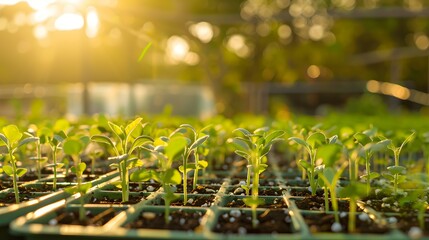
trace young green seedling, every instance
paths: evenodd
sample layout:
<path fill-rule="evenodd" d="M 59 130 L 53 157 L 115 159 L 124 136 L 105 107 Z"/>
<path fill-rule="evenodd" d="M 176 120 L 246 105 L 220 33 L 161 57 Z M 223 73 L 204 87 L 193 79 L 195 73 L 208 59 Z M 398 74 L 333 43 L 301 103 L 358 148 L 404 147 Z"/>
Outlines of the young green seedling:
<path fill-rule="evenodd" d="M 258 196 L 253 196 L 252 194 L 252 196 L 244 198 L 243 200 L 245 204 L 251 208 L 252 212 L 252 227 L 255 228 L 257 227 L 259 222 L 257 218 L 257 207 L 262 204 L 264 204 L 264 199 L 258 198 Z"/>
<path fill-rule="evenodd" d="M 246 186 L 242 186 L 246 191 L 246 195 L 249 195 L 250 187 L 250 183 L 251 175 L 253 176 L 252 185 L 252 195 L 258 196 L 259 182 L 259 176 L 268 166 L 266 163 L 266 156 L 270 151 L 272 146 L 275 142 L 284 140 L 280 137 L 284 135 L 284 131 L 279 130 L 268 132 L 268 128 L 261 128 L 257 129 L 252 133 L 247 130 L 243 128 L 239 128 L 233 131 L 238 132 L 243 136 L 228 139 L 228 142 L 233 144 L 235 148 L 235 153 L 248 161 L 247 172 Z"/>
<path fill-rule="evenodd" d="M 149 170 L 140 172 L 141 178 L 148 179 L 152 178 L 161 184 L 163 188 L 164 192 L 163 198 L 165 203 L 164 210 L 165 223 L 168 224 L 170 223 L 170 203 L 179 197 L 176 193 L 174 195 L 175 189 L 174 185 L 180 184 L 182 181 L 182 177 L 179 171 L 173 168 L 172 165 L 174 160 L 180 157 L 183 157 L 183 153 L 187 146 L 188 142 L 186 138 L 181 136 L 177 136 L 172 138 L 162 137 L 163 142 L 164 140 L 164 145 L 160 145 L 154 148 L 144 147 L 151 152 L 155 156 L 158 161 L 158 171 Z"/>
<path fill-rule="evenodd" d="M 75 164 L 71 167 L 71 171 L 76 175 L 77 182 L 77 186 L 64 189 L 65 191 L 71 194 L 77 193 L 81 193 L 80 200 L 79 217 L 79 221 L 84 222 L 86 218 L 84 206 L 84 200 L 83 196 L 92 186 L 91 182 L 83 184 L 82 182 L 83 174 L 86 168 L 86 164 L 82 161 L 81 163 L 80 154 L 89 142 L 89 138 L 85 136 L 79 138 L 75 136 L 76 137 L 68 138 L 63 142 L 63 149 L 64 153 L 70 156 L 73 160 Z"/>
<path fill-rule="evenodd" d="M 337 184 L 344 170 L 347 166 L 349 162 L 343 162 L 340 168 L 336 169 L 335 167 L 336 163 L 341 157 L 342 146 L 336 143 L 337 141 L 336 135 L 331 138 L 331 144 L 321 146 L 318 150 L 317 159 L 322 159 L 324 164 L 315 168 L 320 168 L 318 172 L 319 181 L 319 185 L 323 187 L 324 191 L 325 199 L 325 211 L 328 212 L 329 210 L 329 206 L 328 189 L 331 197 L 332 206 L 335 216 L 335 221 L 339 224 L 338 208 L 338 204 L 336 195 L 337 191 Z"/>
<path fill-rule="evenodd" d="M 55 191 L 57 188 L 57 178 L 58 170 L 62 168 L 65 164 L 57 162 L 57 157 L 58 151 L 62 149 L 61 146 L 62 142 L 68 137 L 64 131 L 59 131 L 55 133 L 50 129 L 48 128 L 44 128 L 41 130 L 40 141 L 43 144 L 47 143 L 51 150 L 52 154 L 52 164 L 48 164 L 47 167 L 52 167 L 54 176 L 53 177 L 53 190 Z"/>
<path fill-rule="evenodd" d="M 370 193 L 370 183 L 372 179 L 379 178 L 380 174 L 376 172 L 371 172 L 370 165 L 370 161 L 374 153 L 386 150 L 388 145 L 392 142 L 388 139 L 385 139 L 378 141 L 372 138 L 370 131 L 360 132 L 355 134 L 354 137 L 356 141 L 361 147 L 359 154 L 365 160 L 366 174 L 360 177 L 366 179 L 367 193 L 367 197 Z"/>
<path fill-rule="evenodd" d="M 309 177 L 310 186 L 312 195 L 316 195 L 317 186 L 317 182 L 315 177 L 316 159 L 317 149 L 321 146 L 327 143 L 327 139 L 325 135 L 321 132 L 317 132 L 310 134 L 306 140 L 296 137 L 290 137 L 288 140 L 296 143 L 304 147 L 308 154 L 310 158 L 310 162 L 303 160 L 299 160 L 299 165 L 304 168 L 307 172 Z"/>
<path fill-rule="evenodd" d="M 121 180 L 122 196 L 122 201 L 125 202 L 129 201 L 129 169 L 135 161 L 131 161 L 132 159 L 130 157 L 134 151 L 138 148 L 150 143 L 154 141 L 150 136 L 143 135 L 135 137 L 132 136 L 134 130 L 141 124 L 142 118 L 137 118 L 125 127 L 123 126 L 119 126 L 111 122 L 107 122 L 112 132 L 117 136 L 118 142 L 116 142 L 112 139 L 104 135 L 95 135 L 91 137 L 92 141 L 106 144 L 111 147 L 115 151 L 116 156 L 108 159 L 112 160 L 116 160 L 118 162 L 117 166 L 120 173 Z"/>
<path fill-rule="evenodd" d="M 16 125 L 8 125 L 2 128 L 3 132 L 4 133 L 0 133 L 0 146 L 5 145 L 7 149 L 8 156 L 8 160 L 9 164 L 8 165 L 6 161 L 3 166 L 3 170 L 7 175 L 12 177 L 14 193 L 15 195 L 15 199 L 16 203 L 20 203 L 19 196 L 19 192 L 17 182 L 19 177 L 23 176 L 27 172 L 27 168 L 17 168 L 17 160 L 14 154 L 15 154 L 20 147 L 32 142 L 36 142 L 40 139 L 36 137 L 28 137 L 21 140 L 23 135 L 20 131 Z"/>
<path fill-rule="evenodd" d="M 209 138 L 209 135 L 205 135 L 200 137 L 196 130 L 191 125 L 187 124 L 182 124 L 174 132 L 170 134 L 170 138 L 174 137 L 176 134 L 180 133 L 185 134 L 187 131 L 190 135 L 190 138 L 186 138 L 189 144 L 185 147 L 182 158 L 183 158 L 183 164 L 179 167 L 179 171 L 183 173 L 183 185 L 184 203 L 187 204 L 187 174 L 189 170 L 194 170 L 194 181 L 193 186 L 195 187 L 197 182 L 198 174 L 199 169 L 207 167 L 208 163 L 204 160 L 199 160 L 198 152 L 198 148 Z M 194 158 L 194 163 L 187 163 L 190 157 L 192 153 Z"/>
<path fill-rule="evenodd" d="M 349 198 L 349 208 L 348 231 L 353 234 L 356 230 L 356 216 L 357 202 L 360 198 L 366 194 L 366 188 L 365 184 L 359 182 L 353 181 L 349 183 L 349 185 L 341 189 L 339 193 L 340 197 L 345 197 Z"/>
<path fill-rule="evenodd" d="M 42 179 L 41 178 L 41 174 L 42 164 L 46 162 L 49 159 L 46 157 L 42 157 L 42 149 L 41 151 L 42 145 L 46 142 L 41 142 L 45 139 L 41 139 L 40 136 L 40 130 L 38 130 L 37 126 L 33 124 L 32 124 L 24 134 L 25 134 L 30 137 L 38 137 L 39 139 L 35 142 L 36 148 L 36 156 L 28 158 L 31 160 L 37 161 L 36 162 L 36 168 L 38 180 Z"/>
<path fill-rule="evenodd" d="M 406 177 L 402 175 L 404 175 L 406 171 L 405 167 L 399 165 L 399 158 L 403 147 L 409 142 L 413 140 L 415 133 L 416 132 L 412 132 L 402 143 L 399 147 L 396 147 L 391 141 L 390 144 L 386 147 L 393 151 L 395 163 L 395 165 L 386 167 L 389 172 L 382 175 L 394 183 L 394 193 L 396 194 L 397 192 L 398 184 L 403 181 L 404 181 Z"/>

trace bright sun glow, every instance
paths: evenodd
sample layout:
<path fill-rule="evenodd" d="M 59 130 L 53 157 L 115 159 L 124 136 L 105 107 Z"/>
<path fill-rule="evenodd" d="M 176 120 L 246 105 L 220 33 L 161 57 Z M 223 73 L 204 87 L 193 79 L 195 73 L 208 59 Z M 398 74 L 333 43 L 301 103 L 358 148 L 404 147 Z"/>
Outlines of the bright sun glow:
<path fill-rule="evenodd" d="M 65 13 L 61 15 L 55 20 L 55 24 L 54 24 L 56 29 L 61 31 L 76 30 L 81 29 L 84 25 L 84 20 L 83 16 L 77 13 Z"/>
<path fill-rule="evenodd" d="M 168 39 L 167 44 L 167 53 L 171 60 L 176 61 L 180 61 L 184 60 L 189 51 L 189 46 L 188 42 L 184 39 L 178 36 L 173 36 Z"/>

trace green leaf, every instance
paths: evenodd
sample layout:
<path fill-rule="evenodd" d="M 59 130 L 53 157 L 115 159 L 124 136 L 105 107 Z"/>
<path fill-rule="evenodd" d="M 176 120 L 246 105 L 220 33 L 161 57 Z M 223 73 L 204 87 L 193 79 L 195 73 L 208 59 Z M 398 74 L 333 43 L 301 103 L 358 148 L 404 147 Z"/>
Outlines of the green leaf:
<path fill-rule="evenodd" d="M 260 174 L 265 171 L 268 167 L 268 165 L 266 164 L 259 164 L 258 169 L 259 170 L 257 170 L 259 174 Z"/>
<path fill-rule="evenodd" d="M 40 139 L 37 137 L 28 137 L 20 141 L 19 142 L 17 146 L 17 148 L 18 148 L 29 143 L 34 142 L 36 142 Z"/>
<path fill-rule="evenodd" d="M 129 154 L 130 154 L 137 148 L 149 143 L 152 143 L 154 140 L 150 137 L 145 135 L 141 135 L 143 136 L 140 136 L 135 139 L 134 140 L 128 153 Z"/>
<path fill-rule="evenodd" d="M 167 169 L 169 170 L 165 171 L 163 178 L 164 183 L 169 184 L 174 184 L 176 185 L 181 183 L 182 181 L 182 177 L 180 173 L 177 169 Z"/>
<path fill-rule="evenodd" d="M 186 164 L 186 172 L 188 172 L 192 170 L 196 169 L 196 165 L 193 163 L 190 163 Z M 178 170 L 183 173 L 184 171 L 184 166 L 182 165 L 180 166 L 179 166 Z"/>
<path fill-rule="evenodd" d="M 0 137 L 1 143 L 5 143 L 4 144 L 0 144 L 0 146 L 3 145 L 7 145 L 8 146 L 9 145 L 9 141 L 4 134 L 0 133 Z"/>
<path fill-rule="evenodd" d="M 368 143 L 372 142 L 371 138 L 367 135 L 363 133 L 357 133 L 353 136 L 356 141 L 363 146 L 367 145 Z"/>
<path fill-rule="evenodd" d="M 316 159 L 322 159 L 324 164 L 328 167 L 334 166 L 334 165 L 341 157 L 341 152 L 342 148 L 340 145 L 336 144 L 326 144 L 328 145 L 323 145 L 318 148 L 316 156 Z"/>
<path fill-rule="evenodd" d="M 22 177 L 27 171 L 27 169 L 25 168 L 17 168 L 17 175 L 18 177 Z"/>
<path fill-rule="evenodd" d="M 177 156 L 179 154 L 183 153 L 184 150 L 188 143 L 185 137 L 178 136 L 170 139 L 168 144 L 165 148 L 165 153 L 168 158 L 169 159 L 174 160 Z"/>
<path fill-rule="evenodd" d="M 264 202 L 265 202 L 263 198 L 259 198 L 251 196 L 249 197 L 243 198 L 243 202 L 248 206 L 252 208 L 255 208 L 260 205 L 264 204 Z"/>
<path fill-rule="evenodd" d="M 247 152 L 247 153 L 251 151 L 251 149 L 247 142 L 242 139 L 238 138 L 229 138 L 227 142 L 232 144 L 236 150 L 241 150 L 239 151 Z"/>
<path fill-rule="evenodd" d="M 197 149 L 200 146 L 209 138 L 209 135 L 204 135 L 206 136 L 201 137 L 194 142 L 189 148 L 191 150 Z"/>
<path fill-rule="evenodd" d="M 388 180 L 392 182 L 393 180 L 394 182 L 394 178 L 395 179 L 393 175 L 389 173 L 382 173 L 382 176 Z"/>
<path fill-rule="evenodd" d="M 131 158 L 127 160 L 127 167 L 128 169 L 132 169 L 138 167 L 140 167 L 144 165 L 144 162 L 141 160 L 135 157 L 133 158 Z"/>
<path fill-rule="evenodd" d="M 77 186 L 72 186 L 70 187 L 64 188 L 64 192 L 68 193 L 68 194 L 72 195 L 76 193 L 77 193 Z"/>
<path fill-rule="evenodd" d="M 243 128 L 238 128 L 233 131 L 234 132 L 238 131 L 241 132 L 244 136 L 248 137 L 251 137 L 253 134 L 247 130 Z"/>
<path fill-rule="evenodd" d="M 317 132 L 312 134 L 306 139 L 307 143 L 312 147 L 310 148 L 315 149 L 324 144 L 326 144 L 326 137 L 323 133 L 319 132 Z"/>
<path fill-rule="evenodd" d="M 204 160 L 199 160 L 197 164 L 197 168 L 200 169 L 204 169 L 208 167 L 208 162 Z"/>
<path fill-rule="evenodd" d="M 366 185 L 362 183 L 356 182 L 352 183 L 354 184 L 350 184 L 340 190 L 339 195 L 341 197 L 345 197 L 354 198 L 356 199 L 366 195 L 367 193 Z"/>
<path fill-rule="evenodd" d="M 140 116 L 139 118 L 137 118 L 126 126 L 125 131 L 126 136 L 129 136 L 134 130 L 141 122 L 143 120 Z"/>
<path fill-rule="evenodd" d="M 323 174 L 327 181 L 332 185 L 332 184 L 335 179 L 334 180 L 336 172 L 332 167 L 325 167 L 323 170 Z"/>
<path fill-rule="evenodd" d="M 12 166 L 8 165 L 4 165 L 2 168 L 5 173 L 10 176 L 14 175 L 13 174 L 13 170 Z"/>
<path fill-rule="evenodd" d="M 405 174 L 406 168 L 402 166 L 391 166 L 387 167 L 387 169 L 392 175 L 399 174 Z"/>
<path fill-rule="evenodd" d="M 237 150 L 233 151 L 238 155 L 248 160 L 249 160 L 250 156 L 250 155 L 243 151 Z"/>
<path fill-rule="evenodd" d="M 88 192 L 89 189 L 91 188 L 92 184 L 91 182 L 86 182 L 88 183 L 83 184 L 78 187 L 77 188 L 77 192 L 81 193 L 82 195 Z"/>
<path fill-rule="evenodd" d="M 386 150 L 389 144 L 391 144 L 391 140 L 387 139 L 383 139 L 385 140 L 382 140 L 372 145 L 371 144 L 370 150 L 373 152 L 377 152 L 381 151 Z"/>
<path fill-rule="evenodd" d="M 284 131 L 278 130 L 273 132 L 272 132 L 268 134 L 265 138 L 265 143 L 267 144 L 271 143 L 276 139 L 284 135 L 285 133 Z"/>
<path fill-rule="evenodd" d="M 79 140 L 73 139 L 66 139 L 64 143 L 63 144 L 63 149 L 64 153 L 68 154 L 69 155 L 77 155 L 81 152 L 83 147 L 81 142 Z"/>
<path fill-rule="evenodd" d="M 80 176 L 82 175 L 86 168 L 86 164 L 82 162 L 80 163 L 79 163 L 77 167 L 75 166 L 73 166 L 71 167 L 71 171 L 77 175 Z"/>
<path fill-rule="evenodd" d="M 152 172 L 151 170 L 143 169 L 144 168 L 134 171 L 130 176 L 130 180 L 134 182 L 138 182 L 149 181 L 152 177 Z"/>
<path fill-rule="evenodd" d="M 295 137 L 291 137 L 287 139 L 290 141 L 293 141 L 300 145 L 301 145 L 307 148 L 310 148 L 310 146 L 307 142 L 300 138 Z"/>
<path fill-rule="evenodd" d="M 309 171 L 311 168 L 312 167 L 311 164 L 306 161 L 302 159 L 298 161 L 298 164 L 306 170 Z"/>
<path fill-rule="evenodd" d="M 371 172 L 369 176 L 369 180 L 372 180 L 380 177 L 380 174 L 376 172 Z M 368 175 L 366 174 L 364 175 L 363 175 L 359 178 L 364 179 L 368 180 Z"/>
<path fill-rule="evenodd" d="M 20 131 L 16 125 L 8 125 L 4 127 L 3 126 L 3 131 L 6 138 L 9 140 L 11 145 L 15 144 L 16 143 L 21 139 L 23 135 Z"/>
<path fill-rule="evenodd" d="M 117 125 L 112 122 L 109 121 L 108 124 L 111 129 L 117 136 L 117 137 L 123 141 L 125 140 L 125 134 L 123 130 Z"/>
<path fill-rule="evenodd" d="M 67 132 L 67 131 L 70 127 L 70 123 L 65 119 L 58 119 L 55 123 L 53 127 L 53 131 L 55 132 L 59 132 L 64 131 L 62 132 Z"/>

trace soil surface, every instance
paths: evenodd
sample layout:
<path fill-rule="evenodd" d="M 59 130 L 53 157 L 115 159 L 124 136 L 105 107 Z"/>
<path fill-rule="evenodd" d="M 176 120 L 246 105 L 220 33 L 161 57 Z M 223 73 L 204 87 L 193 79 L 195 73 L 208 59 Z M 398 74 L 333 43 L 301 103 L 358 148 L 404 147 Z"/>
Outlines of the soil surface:
<path fill-rule="evenodd" d="M 296 199 L 295 202 L 296 206 L 300 209 L 307 210 L 324 211 L 325 209 L 325 198 L 320 196 L 315 195 L 317 196 L 311 196 L 305 197 L 302 199 Z M 344 200 L 338 200 L 338 210 L 348 212 L 349 210 L 349 202 Z M 330 200 L 329 201 L 329 210 L 332 211 L 332 204 Z M 363 211 L 359 208 L 357 208 L 357 211 Z"/>
<path fill-rule="evenodd" d="M 251 212 L 247 211 L 245 212 L 235 209 L 224 213 L 219 216 L 217 223 L 214 228 L 214 232 L 222 233 L 249 234 L 247 233 L 256 234 L 279 233 L 292 233 L 291 217 L 288 213 L 283 210 L 277 210 L 269 209 L 262 213 L 258 213 L 257 217 L 259 222 L 258 226 L 255 228 L 253 228 L 252 223 L 252 219 Z"/>
<path fill-rule="evenodd" d="M 394 217 L 397 222 L 396 227 L 402 231 L 406 234 L 409 232 L 412 227 L 418 227 L 419 225 L 418 219 L 417 215 L 408 215 L 406 216 L 396 216 Z M 425 217 L 424 218 L 425 228 L 421 230 L 423 230 L 423 235 L 428 236 L 429 234 L 429 217 L 427 216 Z"/>
<path fill-rule="evenodd" d="M 267 202 L 272 200 L 270 199 L 266 199 L 264 204 L 259 205 L 258 208 L 268 208 L 272 209 L 279 208 L 285 208 L 289 207 L 287 205 L 281 197 L 277 198 L 276 198 L 271 202 Z M 235 199 L 225 204 L 225 207 L 244 208 L 249 208 L 244 202 L 242 199 Z"/>
<path fill-rule="evenodd" d="M 312 233 L 325 232 L 332 232 L 331 228 L 333 223 L 335 222 L 335 218 L 333 214 L 308 214 L 303 216 L 305 221 L 309 227 L 309 228 Z M 360 220 L 359 214 L 356 217 L 356 233 L 368 233 L 383 234 L 388 232 L 389 230 L 387 226 L 382 226 L 378 225 L 374 222 L 366 215 L 365 221 Z M 340 223 L 343 229 L 339 232 L 345 233 L 349 232 L 348 231 L 348 215 L 340 215 Z"/>
<path fill-rule="evenodd" d="M 122 201 L 122 196 L 118 197 L 111 197 L 105 196 L 97 198 L 98 197 L 91 196 L 90 200 L 89 201 L 90 204 L 134 204 L 138 203 L 144 199 L 146 198 L 142 195 L 144 194 L 140 194 L 139 196 L 135 196 L 131 195 L 129 197 L 129 201 L 123 202 Z"/>
<path fill-rule="evenodd" d="M 110 208 L 98 214 L 95 214 L 90 211 L 86 211 L 86 218 L 84 221 L 80 221 L 79 218 L 79 214 L 77 211 L 71 212 L 67 212 L 63 209 L 57 212 L 57 217 L 49 221 L 49 225 L 61 225 L 65 224 L 72 225 L 95 226 L 102 226 L 115 216 L 118 213 L 112 208 Z"/>
<path fill-rule="evenodd" d="M 217 185 L 197 185 L 194 189 L 192 184 L 189 185 L 187 185 L 187 191 L 188 193 L 197 194 L 213 194 L 217 193 L 220 188 L 220 186 L 216 184 Z M 180 185 L 176 185 L 176 193 L 183 193 L 183 186 L 181 183 Z"/>
<path fill-rule="evenodd" d="M 199 195 L 189 196 L 188 194 L 188 200 L 185 206 L 183 199 L 179 199 L 175 201 L 171 202 L 170 206 L 179 206 L 198 207 L 210 207 L 214 201 L 215 197 L 215 195 L 203 195 L 197 196 Z M 153 205 L 165 205 L 165 203 L 163 199 L 159 199 L 159 201 L 155 201 Z"/>
<path fill-rule="evenodd" d="M 137 228 L 160 229 L 164 229 L 184 231 L 192 231 L 199 226 L 202 217 L 204 214 L 202 211 L 190 212 L 179 210 L 177 211 L 173 211 L 169 214 L 171 219 L 169 224 L 166 224 L 164 214 L 164 212 L 158 213 L 147 211 L 142 212 L 138 218 L 134 221 L 125 225 L 124 228 Z"/>
<path fill-rule="evenodd" d="M 258 194 L 261 196 L 282 196 L 283 192 L 283 190 L 278 188 L 262 188 L 264 189 L 259 189 Z M 245 191 L 243 188 L 239 187 L 234 187 L 227 190 L 227 194 L 240 195 L 244 196 L 245 195 Z M 252 192 L 252 190 L 250 190 L 249 193 L 250 195 Z"/>

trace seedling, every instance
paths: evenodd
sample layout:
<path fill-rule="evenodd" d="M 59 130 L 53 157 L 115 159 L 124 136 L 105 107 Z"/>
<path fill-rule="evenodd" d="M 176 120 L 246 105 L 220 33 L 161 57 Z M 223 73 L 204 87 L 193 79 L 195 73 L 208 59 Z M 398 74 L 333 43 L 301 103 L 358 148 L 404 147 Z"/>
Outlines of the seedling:
<path fill-rule="evenodd" d="M 173 168 L 172 164 L 175 159 L 182 157 L 188 143 L 187 139 L 185 137 L 177 136 L 172 138 L 162 137 L 162 141 L 164 142 L 164 145 L 160 145 L 154 148 L 144 147 L 148 150 L 157 158 L 159 167 L 157 171 L 149 170 L 140 172 L 140 177 L 144 179 L 148 179 L 152 178 L 156 181 L 161 183 L 164 191 L 163 199 L 165 204 L 164 211 L 164 215 L 166 224 L 170 224 L 170 203 L 175 200 L 179 197 L 176 193 L 174 195 L 175 189 L 174 185 L 180 184 L 182 181 L 182 177 L 179 171 Z"/>
<path fill-rule="evenodd" d="M 302 167 L 307 171 L 309 178 L 310 186 L 312 195 L 316 195 L 317 185 L 317 181 L 315 177 L 316 174 L 315 170 L 316 164 L 316 159 L 317 149 L 321 146 L 327 143 L 326 136 L 321 132 L 316 132 L 311 134 L 310 134 L 306 140 L 296 137 L 290 137 L 288 140 L 292 141 L 304 147 L 306 150 L 310 158 L 310 162 L 301 159 L 298 163 Z"/>
<path fill-rule="evenodd" d="M 86 218 L 84 206 L 84 200 L 83 196 L 92 186 L 91 182 L 86 183 L 84 184 L 82 183 L 83 173 L 86 168 L 86 165 L 83 161 L 82 163 L 79 155 L 82 151 L 89 142 L 90 141 L 87 136 L 83 136 L 79 138 L 75 137 L 69 138 L 64 141 L 63 148 L 64 153 L 71 156 L 75 164 L 72 166 L 71 171 L 76 175 L 77 183 L 77 187 L 71 187 L 64 190 L 71 194 L 77 193 L 81 194 L 80 198 L 79 219 L 80 222 L 84 222 Z"/>
<path fill-rule="evenodd" d="M 242 137 L 236 137 L 228 139 L 228 142 L 234 144 L 232 145 L 236 148 L 235 153 L 248 161 L 247 170 L 247 177 L 246 186 L 242 186 L 246 191 L 246 195 L 249 195 L 250 187 L 250 181 L 251 175 L 253 175 L 252 186 L 252 194 L 253 198 L 252 201 L 256 201 L 258 195 L 259 183 L 259 176 L 268 166 L 266 163 L 266 156 L 270 151 L 272 146 L 275 142 L 284 140 L 280 137 L 284 135 L 284 131 L 276 130 L 269 133 L 267 128 L 261 128 L 257 129 L 252 133 L 247 130 L 243 128 L 239 128 L 233 131 L 241 133 Z"/>
<path fill-rule="evenodd" d="M 404 181 L 406 177 L 402 175 L 404 175 L 406 171 L 405 167 L 399 165 L 399 158 L 403 147 L 409 142 L 413 140 L 415 133 L 416 132 L 412 132 L 402 143 L 399 147 L 395 147 L 395 146 L 391 141 L 390 143 L 387 147 L 392 151 L 394 155 L 395 164 L 396 165 L 387 167 L 388 173 L 383 174 L 384 177 L 393 182 L 394 188 L 394 193 L 396 194 L 397 192 L 398 184 L 403 181 Z"/>
<path fill-rule="evenodd" d="M 320 170 L 316 172 L 318 172 L 319 181 L 319 185 L 323 187 L 324 191 L 325 201 L 325 211 L 328 212 L 329 210 L 329 206 L 328 189 L 330 194 L 332 205 L 333 210 L 335 215 L 335 222 L 339 223 L 338 209 L 337 194 L 337 185 L 340 178 L 348 163 L 347 161 L 343 163 L 339 169 L 336 169 L 335 166 L 336 162 L 340 159 L 340 156 L 342 148 L 339 144 L 331 143 L 333 144 L 324 145 L 320 147 L 317 155 L 318 159 L 322 159 L 324 164 L 320 166 Z"/>
<path fill-rule="evenodd" d="M 61 130 L 55 133 L 50 129 L 48 128 L 42 128 L 41 133 L 40 142 L 43 144 L 47 143 L 49 146 L 51 150 L 52 154 L 52 159 L 53 163 L 52 164 L 48 164 L 47 167 L 52 167 L 54 176 L 53 177 L 53 190 L 55 191 L 57 188 L 57 178 L 58 170 L 62 168 L 64 165 L 64 163 L 58 163 L 57 161 L 57 157 L 58 151 L 62 149 L 61 146 L 62 142 L 67 138 L 67 136 L 65 132 Z"/>
<path fill-rule="evenodd" d="M 40 131 L 38 131 L 37 126 L 33 124 L 32 124 L 24 134 L 25 134 L 31 137 L 38 137 L 39 139 L 35 142 L 36 148 L 36 156 L 34 157 L 30 157 L 30 160 L 32 160 L 36 161 L 36 168 L 38 180 L 42 179 L 41 178 L 41 174 L 42 164 L 46 162 L 49 159 L 46 157 L 42 157 L 42 152 L 41 148 L 44 143 L 44 141 L 42 144 L 43 139 L 40 139 Z"/>
<path fill-rule="evenodd" d="M 4 133 L 0 133 L 0 146 L 5 145 L 7 149 L 7 151 L 9 158 L 8 165 L 6 161 L 3 166 L 3 170 L 7 175 L 12 177 L 14 193 L 15 195 L 15 199 L 16 203 L 20 203 L 19 196 L 19 192 L 17 182 L 18 178 L 22 176 L 27 172 L 27 168 L 17 168 L 17 160 L 14 154 L 16 153 L 19 148 L 29 143 L 38 141 L 40 139 L 36 137 L 28 137 L 21 140 L 23 135 L 20 131 L 16 125 L 8 125 L 2 128 L 3 132 Z"/>
<path fill-rule="evenodd" d="M 257 227 L 259 222 L 257 218 L 257 208 L 260 204 L 264 204 L 264 199 L 258 198 L 258 196 L 253 196 L 250 196 L 243 199 L 244 203 L 251 208 L 252 212 L 252 227 L 255 228 Z"/>
<path fill-rule="evenodd" d="M 115 167 L 117 166 L 120 173 L 121 180 L 122 196 L 122 201 L 125 202 L 129 201 L 129 168 L 133 167 L 132 164 L 134 159 L 130 158 L 133 152 L 138 148 L 154 141 L 151 137 L 144 135 L 133 137 L 132 135 L 137 126 L 141 124 L 142 118 L 137 118 L 125 127 L 123 126 L 119 126 L 109 121 L 108 124 L 111 130 L 117 137 L 119 141 L 115 143 L 115 140 L 108 137 L 104 135 L 95 135 L 91 137 L 91 140 L 97 142 L 106 144 L 111 147 L 115 151 L 116 156 L 108 159 L 115 160 L 119 163 L 111 165 Z"/>
<path fill-rule="evenodd" d="M 352 233 L 356 231 L 356 216 L 357 202 L 360 198 L 366 194 L 366 188 L 365 184 L 359 182 L 353 181 L 348 185 L 340 190 L 340 197 L 348 197 L 350 202 L 349 205 L 350 207 L 349 212 L 348 227 L 348 231 Z"/>
<path fill-rule="evenodd" d="M 376 172 L 371 172 L 370 165 L 370 161 L 374 153 L 386 150 L 388 145 L 391 143 L 391 140 L 385 139 L 378 141 L 373 137 L 370 136 L 374 135 L 371 130 L 367 130 L 367 131 L 356 133 L 354 137 L 356 141 L 361 147 L 359 154 L 364 159 L 365 163 L 366 170 L 366 174 L 360 177 L 366 180 L 367 197 L 370 193 L 370 183 L 372 179 L 379 178 L 380 174 Z"/>
<path fill-rule="evenodd" d="M 195 188 L 198 176 L 198 170 L 207 167 L 208 163 L 204 160 L 199 160 L 198 152 L 198 148 L 209 138 L 209 135 L 205 135 L 200 137 L 196 130 L 191 125 L 187 124 L 182 124 L 174 132 L 170 134 L 170 138 L 179 133 L 185 134 L 183 133 L 189 132 L 191 138 L 185 138 L 188 143 L 184 150 L 182 158 L 184 163 L 179 167 L 179 171 L 183 173 L 183 186 L 184 202 L 186 205 L 187 199 L 187 174 L 189 170 L 194 170 L 194 188 Z M 190 157 L 192 153 L 194 158 L 194 163 L 187 163 Z"/>

